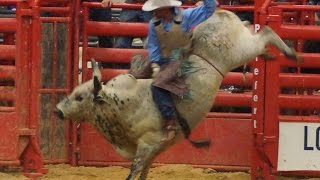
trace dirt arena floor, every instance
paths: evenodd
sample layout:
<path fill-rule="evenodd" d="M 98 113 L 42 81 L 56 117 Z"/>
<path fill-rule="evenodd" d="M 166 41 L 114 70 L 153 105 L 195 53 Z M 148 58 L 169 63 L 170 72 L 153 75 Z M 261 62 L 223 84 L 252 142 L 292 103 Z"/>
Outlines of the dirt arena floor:
<path fill-rule="evenodd" d="M 250 180 L 250 175 L 246 173 L 242 172 L 223 173 L 219 173 L 212 169 L 206 169 L 194 168 L 189 165 L 166 165 L 150 169 L 148 180 L 209 180 Z M 73 167 L 63 164 L 58 165 L 48 165 L 45 167 L 49 169 L 49 173 L 39 179 L 43 180 L 124 180 L 129 173 L 129 169 L 117 166 L 107 167 Z M 0 173 L 0 180 L 26 180 L 29 179 L 25 177 L 20 173 Z"/>
<path fill-rule="evenodd" d="M 217 172 L 213 169 L 209 169 L 194 168 L 189 165 L 167 165 L 156 167 L 151 169 L 147 180 L 250 180 L 250 176 L 248 173 L 240 172 Z M 69 165 L 63 164 L 58 165 L 48 165 L 45 167 L 49 169 L 49 173 L 39 179 L 41 180 L 124 180 L 127 176 L 129 172 L 128 168 L 118 166 L 104 167 L 73 167 Z M 0 180 L 29 180 L 25 177 L 20 173 L 4 173 L 0 172 Z M 276 180 L 320 180 L 320 178 L 296 178 L 280 177 Z"/>

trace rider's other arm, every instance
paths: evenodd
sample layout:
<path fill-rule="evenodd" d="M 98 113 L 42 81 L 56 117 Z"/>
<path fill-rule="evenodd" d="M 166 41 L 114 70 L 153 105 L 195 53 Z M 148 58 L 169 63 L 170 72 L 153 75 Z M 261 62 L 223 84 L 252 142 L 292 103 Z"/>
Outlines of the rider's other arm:
<path fill-rule="evenodd" d="M 147 49 L 148 47 L 149 58 L 152 63 L 157 63 L 159 66 L 160 62 L 161 54 L 160 48 L 160 44 L 155 30 L 154 24 L 152 19 L 149 23 L 148 36 Z"/>

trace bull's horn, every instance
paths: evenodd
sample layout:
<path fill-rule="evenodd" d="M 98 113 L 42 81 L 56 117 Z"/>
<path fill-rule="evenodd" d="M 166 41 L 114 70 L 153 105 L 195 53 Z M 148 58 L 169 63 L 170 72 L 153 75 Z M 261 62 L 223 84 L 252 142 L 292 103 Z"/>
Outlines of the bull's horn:
<path fill-rule="evenodd" d="M 95 77 L 96 76 L 101 83 L 101 78 L 102 80 L 101 76 L 101 73 L 99 69 L 98 65 L 94 59 L 92 57 L 91 59 L 91 63 L 93 70 L 93 77 Z"/>

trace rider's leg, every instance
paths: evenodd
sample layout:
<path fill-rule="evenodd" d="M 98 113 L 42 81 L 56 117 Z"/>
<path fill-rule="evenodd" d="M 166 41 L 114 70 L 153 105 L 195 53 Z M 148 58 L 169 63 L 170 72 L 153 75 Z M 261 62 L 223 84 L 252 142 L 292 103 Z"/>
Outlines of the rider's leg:
<path fill-rule="evenodd" d="M 168 91 L 152 85 L 151 88 L 153 99 L 159 110 L 162 116 L 165 121 L 163 127 L 165 131 L 165 137 L 162 141 L 168 141 L 172 140 L 175 136 L 177 129 L 177 117 L 175 107 L 175 105 L 171 96 L 170 92 Z"/>

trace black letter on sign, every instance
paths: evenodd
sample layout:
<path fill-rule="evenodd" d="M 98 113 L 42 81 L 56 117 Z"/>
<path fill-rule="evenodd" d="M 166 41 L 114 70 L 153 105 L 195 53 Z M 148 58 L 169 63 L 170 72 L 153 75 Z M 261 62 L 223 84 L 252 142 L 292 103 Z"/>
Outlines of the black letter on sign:
<path fill-rule="evenodd" d="M 320 134 L 320 127 L 318 127 L 316 131 L 316 147 L 319 151 L 320 150 L 320 146 L 319 143 L 320 145 L 319 139 L 320 141 L 320 136 L 319 138 Z"/>
<path fill-rule="evenodd" d="M 306 126 L 304 126 L 304 150 L 311 150 L 315 149 L 312 147 L 308 147 L 308 144 L 307 146 L 308 143 L 307 144 L 308 137 L 308 127 Z"/>

